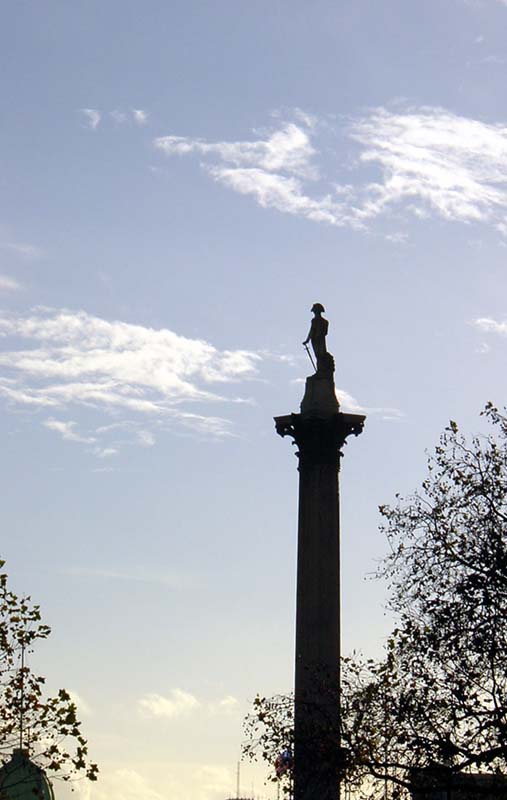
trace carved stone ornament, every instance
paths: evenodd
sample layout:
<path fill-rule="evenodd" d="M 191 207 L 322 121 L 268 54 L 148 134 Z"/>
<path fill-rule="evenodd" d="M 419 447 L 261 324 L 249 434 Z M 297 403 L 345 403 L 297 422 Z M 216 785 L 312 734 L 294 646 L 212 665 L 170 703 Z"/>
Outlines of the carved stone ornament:
<path fill-rule="evenodd" d="M 296 454 L 299 459 L 300 467 L 306 465 L 324 464 L 339 465 L 339 459 L 342 454 L 342 449 L 348 436 L 352 435 L 357 436 L 362 432 L 366 415 L 346 414 L 339 412 L 327 418 L 306 418 L 301 414 L 292 414 L 274 418 L 276 431 L 282 437 L 288 436 L 292 438 L 298 449 Z"/>

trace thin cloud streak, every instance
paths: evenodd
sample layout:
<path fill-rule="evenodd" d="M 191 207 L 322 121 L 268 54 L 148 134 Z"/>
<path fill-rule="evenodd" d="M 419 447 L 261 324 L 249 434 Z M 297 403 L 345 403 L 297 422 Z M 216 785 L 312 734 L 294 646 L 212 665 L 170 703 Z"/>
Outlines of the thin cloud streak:
<path fill-rule="evenodd" d="M 321 137 L 334 126 L 328 121 L 319 123 L 315 118 L 306 118 L 302 112 L 294 114 L 296 121 L 278 123 L 278 127 L 253 140 L 211 142 L 204 139 L 172 135 L 155 138 L 154 147 L 169 156 L 197 155 L 203 158 L 202 169 L 213 179 L 240 194 L 253 196 L 258 205 L 319 222 L 359 229 L 370 228 L 375 219 L 399 212 L 420 217 L 435 215 L 447 220 L 464 223 L 488 223 L 507 235 L 507 127 L 459 116 L 441 108 L 421 107 L 395 113 L 384 108 L 377 108 L 333 131 L 344 134 L 348 143 L 343 154 L 343 164 L 353 164 L 347 177 L 356 178 L 355 182 L 340 180 L 346 169 L 341 167 L 341 175 L 329 175 L 321 164 L 325 148 Z M 364 181 L 364 168 L 377 171 L 379 179 Z M 327 191 L 311 191 L 318 180 L 320 186 L 327 181 Z M 396 233 L 397 241 L 402 241 L 403 233 Z"/>
<path fill-rule="evenodd" d="M 175 573 L 167 569 L 156 572 L 137 565 L 135 570 L 112 567 L 67 567 L 62 570 L 62 574 L 71 576 L 111 581 L 129 582 L 145 584 L 159 584 L 172 589 L 185 589 L 193 587 L 198 579 L 194 576 L 179 571 Z"/>

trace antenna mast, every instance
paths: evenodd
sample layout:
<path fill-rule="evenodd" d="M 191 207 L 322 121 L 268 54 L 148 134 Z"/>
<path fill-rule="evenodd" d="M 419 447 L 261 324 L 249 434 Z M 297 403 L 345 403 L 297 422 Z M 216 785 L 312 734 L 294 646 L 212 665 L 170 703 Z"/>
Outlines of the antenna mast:
<path fill-rule="evenodd" d="M 19 736 L 19 744 L 21 751 L 23 748 L 23 734 L 24 712 L 24 675 L 25 653 L 25 644 L 26 643 L 22 642 L 21 649 L 21 674 L 20 697 L 20 713 Z"/>

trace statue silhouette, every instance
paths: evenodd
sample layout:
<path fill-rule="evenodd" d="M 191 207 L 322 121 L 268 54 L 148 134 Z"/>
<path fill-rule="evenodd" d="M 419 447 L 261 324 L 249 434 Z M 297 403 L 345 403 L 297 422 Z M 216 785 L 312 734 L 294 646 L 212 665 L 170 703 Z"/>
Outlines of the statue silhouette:
<path fill-rule="evenodd" d="M 308 335 L 303 344 L 305 348 L 310 341 L 315 355 L 316 363 L 316 373 L 328 373 L 334 371 L 334 358 L 327 352 L 326 339 L 328 331 L 329 323 L 322 315 L 325 310 L 322 304 L 315 302 L 311 310 L 314 315 Z"/>

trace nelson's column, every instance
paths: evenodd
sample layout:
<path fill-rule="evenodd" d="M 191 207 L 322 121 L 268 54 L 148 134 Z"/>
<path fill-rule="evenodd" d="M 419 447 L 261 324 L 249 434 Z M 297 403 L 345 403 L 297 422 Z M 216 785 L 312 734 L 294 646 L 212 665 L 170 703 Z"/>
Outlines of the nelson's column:
<path fill-rule="evenodd" d="M 340 413 L 334 385 L 334 359 L 325 346 L 329 323 L 322 315 L 324 308 L 319 302 L 311 308 L 314 315 L 305 345 L 311 342 L 315 360 L 310 356 L 316 373 L 306 379 L 306 388 L 300 412 L 274 418 L 278 435 L 291 437 L 297 446 L 299 489 L 295 671 L 294 794 L 294 800 L 338 800 L 341 770 L 344 754 L 340 746 L 340 537 L 338 476 L 343 445 L 350 434 L 358 435 L 362 432 L 365 416 Z"/>

